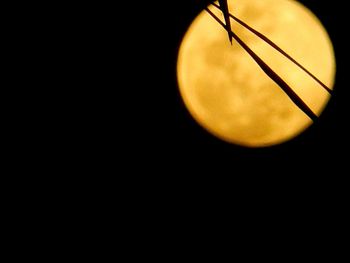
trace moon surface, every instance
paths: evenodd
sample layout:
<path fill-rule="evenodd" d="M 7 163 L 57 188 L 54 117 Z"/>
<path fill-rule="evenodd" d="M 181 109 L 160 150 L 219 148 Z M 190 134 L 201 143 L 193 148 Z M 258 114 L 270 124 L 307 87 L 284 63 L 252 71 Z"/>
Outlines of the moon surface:
<path fill-rule="evenodd" d="M 250 56 L 234 40 L 231 46 L 225 29 L 204 10 L 194 20 L 185 34 L 179 49 L 177 65 L 177 72 L 179 91 L 185 105 L 194 120 L 207 131 L 218 138 L 227 142 L 248 147 L 263 147 L 283 143 L 297 136 L 313 123 L 308 116 L 295 105 L 284 91 L 267 76 Z M 315 15 L 299 2 L 292 0 L 228 0 L 230 12 L 270 39 L 329 87 L 333 88 L 335 73 L 335 58 L 332 43 L 324 27 Z M 330 94 L 308 75 L 266 43 L 231 19 L 232 30 L 278 74 L 302 99 L 312 110 L 316 115 L 320 116 L 330 98 Z M 214 7 L 208 7 L 224 22 L 222 13 Z"/>

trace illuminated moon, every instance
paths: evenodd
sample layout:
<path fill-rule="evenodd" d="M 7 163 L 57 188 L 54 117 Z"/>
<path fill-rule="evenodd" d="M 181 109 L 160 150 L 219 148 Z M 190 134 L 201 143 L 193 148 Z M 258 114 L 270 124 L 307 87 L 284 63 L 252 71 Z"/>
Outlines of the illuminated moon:
<path fill-rule="evenodd" d="M 248 147 L 262 147 L 283 143 L 297 136 L 313 123 L 290 99 L 259 67 L 249 55 L 234 40 L 232 46 L 228 39 L 227 32 L 206 12 L 204 11 L 198 15 L 190 26 L 183 39 L 178 54 L 177 71 L 179 90 L 184 103 L 194 120 L 211 134 L 227 142 Z M 329 87 L 333 87 L 335 72 L 335 60 L 332 44 L 326 31 L 316 16 L 309 10 L 297 1 L 289 0 L 228 0 L 230 12 L 269 38 L 311 72 Z M 232 30 L 275 71 L 280 76 L 319 117 L 331 96 L 320 85 L 304 72 L 263 41 L 238 24 L 231 20 Z M 222 13 L 210 5 L 211 10 L 223 21 Z"/>

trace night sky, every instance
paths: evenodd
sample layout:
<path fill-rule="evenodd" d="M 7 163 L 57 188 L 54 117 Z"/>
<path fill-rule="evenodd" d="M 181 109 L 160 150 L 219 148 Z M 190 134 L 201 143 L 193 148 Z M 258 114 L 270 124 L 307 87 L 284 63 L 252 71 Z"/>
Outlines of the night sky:
<path fill-rule="evenodd" d="M 281 145 L 265 148 L 252 149 L 236 146 L 217 139 L 197 124 L 186 109 L 179 94 L 176 73 L 177 54 L 182 38 L 191 22 L 203 8 L 203 0 L 165 0 L 153 1 L 78 2 L 76 9 L 55 3 L 51 9 L 38 3 L 37 11 L 46 15 L 47 19 L 34 16 L 30 9 L 25 11 L 30 18 L 20 22 L 21 26 L 28 27 L 28 34 L 23 37 L 20 31 L 12 31 L 21 36 L 17 50 L 8 54 L 27 52 L 33 59 L 13 61 L 28 71 L 27 76 L 15 73 L 13 80 L 22 79 L 24 84 L 9 87 L 26 102 L 17 107 L 18 102 L 11 104 L 8 109 L 20 112 L 21 118 L 11 116 L 13 122 L 3 127 L 15 129 L 13 139 L 7 140 L 16 156 L 9 164 L 10 177 L 5 163 L 4 175 L 14 181 L 13 185 L 5 183 L 5 216 L 14 222 L 13 237 L 27 248 L 34 238 L 45 241 L 50 249 L 57 247 L 58 251 L 50 254 L 55 256 L 67 251 L 77 251 L 80 258 L 90 246 L 100 256 L 110 251 L 120 250 L 130 257 L 164 259 L 163 254 L 171 259 L 181 256 L 182 261 L 190 251 L 198 259 L 196 247 L 201 248 L 201 254 L 206 256 L 201 245 L 221 244 L 221 239 L 210 237 L 220 233 L 231 249 L 232 240 L 241 241 L 235 234 L 240 230 L 247 240 L 265 244 L 266 237 L 274 239 L 279 245 L 292 250 L 284 256 L 295 255 L 294 247 L 310 250 L 312 238 L 324 244 L 325 233 L 340 233 L 341 237 L 328 238 L 328 243 L 346 245 L 342 228 L 350 222 L 344 215 L 348 209 L 348 177 L 349 140 L 348 123 L 349 117 L 348 52 L 347 1 L 303 1 L 322 21 L 332 39 L 336 55 L 337 73 L 334 94 L 320 119 L 309 129 L 295 139 Z M 297 241 L 289 247 L 282 238 L 290 239 L 293 233 Z M 247 243 L 243 243 L 249 255 L 258 253 Z M 283 251 L 271 245 L 266 253 L 274 254 Z M 55 21 L 56 29 L 47 21 L 51 17 Z M 5 151 L 3 156 L 12 158 L 12 152 Z M 276 229 L 277 235 L 271 237 L 271 229 Z M 37 19 L 37 26 L 26 22 Z M 74 21 L 70 21 L 66 12 L 71 13 Z M 36 247 L 44 242 L 33 242 Z M 51 15 L 53 11 L 57 11 L 57 17 Z M 42 54 L 43 60 L 38 59 L 38 54 Z M 333 261 L 338 252 L 331 255 Z M 38 28 L 38 37 L 33 33 Z M 39 70 L 34 63 L 40 64 Z M 7 206 L 12 208 L 6 213 Z"/>
<path fill-rule="evenodd" d="M 177 52 L 182 38 L 191 22 L 202 9 L 201 1 L 170 1 L 164 12 L 152 10 L 146 16 L 150 16 L 146 23 L 151 25 L 148 30 L 142 30 L 142 44 L 138 44 L 144 57 L 141 68 L 145 67 L 146 71 L 140 70 L 144 75 L 141 82 L 147 84 L 138 87 L 138 100 L 142 101 L 141 116 L 137 116 L 139 127 L 135 134 L 140 159 L 146 159 L 150 158 L 155 166 L 163 164 L 167 167 L 181 172 L 184 167 L 190 167 L 201 172 L 207 169 L 225 171 L 227 176 L 243 176 L 248 173 L 254 174 L 257 166 L 263 174 L 275 174 L 279 176 L 285 176 L 287 170 L 294 171 L 296 176 L 301 176 L 308 173 L 310 177 L 319 176 L 318 172 L 330 167 L 334 174 L 341 174 L 337 171 L 346 164 L 345 156 L 349 139 L 347 131 L 348 109 L 347 96 L 349 92 L 347 83 L 346 44 L 344 31 L 345 9 L 342 1 L 333 2 L 325 1 L 300 1 L 306 6 L 320 19 L 328 32 L 333 43 L 335 51 L 337 67 L 336 79 L 333 97 L 317 122 L 299 136 L 292 140 L 283 144 L 266 148 L 256 149 L 245 148 L 221 141 L 201 128 L 192 118 L 183 103 L 177 88 L 176 69 Z"/>
<path fill-rule="evenodd" d="M 157 121 L 155 128 L 165 128 L 159 131 L 163 144 L 161 148 L 168 146 L 170 147 L 164 151 L 169 152 L 175 151 L 180 159 L 184 156 L 198 160 L 211 160 L 215 162 L 220 162 L 220 160 L 235 161 L 259 160 L 260 158 L 267 162 L 294 160 L 306 163 L 309 158 L 324 165 L 331 162 L 338 163 L 339 151 L 348 140 L 345 127 L 347 118 L 346 99 L 348 93 L 344 75 L 346 67 L 345 54 L 345 37 L 342 32 L 342 22 L 346 19 L 341 16 L 342 8 L 337 4 L 321 3 L 321 1 L 302 1 L 306 6 L 314 12 L 323 23 L 333 42 L 336 56 L 337 68 L 336 82 L 333 96 L 318 122 L 298 137 L 284 144 L 263 149 L 246 149 L 220 141 L 204 130 L 193 120 L 184 106 L 177 90 L 176 71 L 176 56 L 181 39 L 188 26 L 199 11 L 198 5 L 193 0 L 193 4 L 187 4 L 183 6 L 169 7 L 169 12 L 167 16 L 170 25 L 168 31 L 162 34 L 164 42 L 157 45 L 162 45 L 158 51 L 161 62 L 160 69 L 162 73 L 155 88 L 156 102 L 153 106 L 155 116 L 151 117 Z"/>
<path fill-rule="evenodd" d="M 82 237 L 91 236 L 91 226 L 110 238 L 96 239 L 109 241 L 114 231 L 124 230 L 127 237 L 121 243 L 131 247 L 130 254 L 146 257 L 151 253 L 157 257 L 163 253 L 172 258 L 192 249 L 198 241 L 216 243 L 218 239 L 209 237 L 215 232 L 224 235 L 230 246 L 232 240 L 242 241 L 234 234 L 240 230 L 246 238 L 264 245 L 266 237 L 275 239 L 282 246 L 288 247 L 282 240 L 294 236 L 296 240 L 287 256 L 295 254 L 294 247 L 302 246 L 309 251 L 312 236 L 318 242 L 324 242 L 325 231 L 343 233 L 341 221 L 349 223 L 344 215 L 348 209 L 348 190 L 347 177 L 349 133 L 347 127 L 349 104 L 347 50 L 346 1 L 303 1 L 322 21 L 332 39 L 336 53 L 337 73 L 334 94 L 320 119 L 309 129 L 296 138 L 281 145 L 258 149 L 243 148 L 220 140 L 207 132 L 195 122 L 185 107 L 179 94 L 176 75 L 177 54 L 182 38 L 191 22 L 202 9 L 200 1 L 190 0 L 160 1 L 128 1 L 114 3 L 118 8 L 103 8 L 95 18 L 92 13 L 85 13 L 92 20 L 91 27 L 86 28 L 89 38 L 73 51 L 82 50 L 83 64 L 94 68 L 69 85 L 64 95 L 71 98 L 71 92 L 76 86 L 80 87 L 77 98 L 73 99 L 76 111 L 66 111 L 71 121 L 61 132 L 59 125 L 55 126 L 56 135 L 49 140 L 58 141 L 62 150 L 54 157 L 44 152 L 48 159 L 55 158 L 57 163 L 51 169 L 61 168 L 66 159 L 72 167 L 64 167 L 49 186 L 45 181 L 52 177 L 49 170 L 38 185 L 51 192 L 51 184 L 58 189 L 57 199 L 65 198 L 72 212 L 86 209 L 80 220 L 72 221 L 71 212 L 54 226 L 67 222 L 75 234 L 77 226 L 81 226 Z M 342 238 L 329 238 L 328 243 L 341 242 Z M 65 190 L 68 186 L 75 195 L 71 199 Z M 83 47 L 88 40 L 92 43 L 87 50 Z M 134 9 L 126 9 L 122 4 L 132 5 Z M 275 245 L 269 247 L 269 252 L 275 253 Z M 42 210 L 46 215 L 46 207 L 56 207 L 50 203 Z M 77 67 L 73 64 L 72 74 L 76 73 Z M 279 235 L 271 237 L 271 229 Z M 98 34 L 89 34 L 93 27 Z M 81 85 L 81 78 L 90 83 Z M 53 217 L 59 217 L 59 213 L 54 210 Z M 96 27 L 95 20 L 103 21 Z M 39 195 L 40 199 L 46 199 L 46 195 Z M 67 106 L 60 104 L 59 111 Z M 148 249 L 145 254 L 139 247 Z M 32 176 L 23 174 L 31 180 Z M 246 235 L 249 231 L 257 233 Z"/>

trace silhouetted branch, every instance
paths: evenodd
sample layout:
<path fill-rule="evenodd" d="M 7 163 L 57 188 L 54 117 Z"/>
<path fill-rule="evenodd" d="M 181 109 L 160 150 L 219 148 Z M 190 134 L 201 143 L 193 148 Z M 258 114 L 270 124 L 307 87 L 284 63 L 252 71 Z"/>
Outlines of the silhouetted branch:
<path fill-rule="evenodd" d="M 232 37 L 230 33 L 229 33 L 231 30 L 230 18 L 230 14 L 229 12 L 227 0 L 218 0 L 220 4 L 220 6 L 217 6 L 217 8 L 221 10 L 223 13 L 225 21 L 225 26 L 228 33 L 229 40 L 232 46 Z M 216 6 L 216 4 L 214 5 Z"/>
<path fill-rule="evenodd" d="M 272 70 L 259 56 L 244 43 L 234 32 L 230 31 L 231 36 L 237 41 L 254 60 L 260 67 L 275 83 L 279 85 L 282 89 L 289 97 L 307 116 L 314 121 L 317 120 L 317 116 L 303 101 L 291 88 L 282 78 L 277 75 L 277 73 Z M 226 30 L 225 24 L 213 13 L 206 7 L 205 9 L 222 27 Z"/>
<path fill-rule="evenodd" d="M 320 80 L 304 67 L 289 55 L 273 42 L 264 35 L 251 27 L 230 13 L 229 12 L 229 16 L 234 19 L 234 20 L 253 33 L 263 40 L 287 58 L 300 68 L 312 78 L 317 82 L 326 90 L 331 94 L 332 90 L 328 87 Z M 221 10 L 220 6 L 213 2 L 212 5 Z"/>

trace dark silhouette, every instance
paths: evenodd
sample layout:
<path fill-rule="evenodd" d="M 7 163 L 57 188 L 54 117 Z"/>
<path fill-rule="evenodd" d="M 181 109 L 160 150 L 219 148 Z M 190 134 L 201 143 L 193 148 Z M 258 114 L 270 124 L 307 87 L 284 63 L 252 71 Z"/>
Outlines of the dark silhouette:
<path fill-rule="evenodd" d="M 251 50 L 234 32 L 230 31 L 228 33 L 240 44 L 255 61 L 260 67 L 275 83 L 279 85 L 282 89 L 289 97 L 307 116 L 314 121 L 318 118 L 317 116 L 304 102 L 293 90 L 282 78 L 278 76 L 278 74 L 269 67 L 253 50 Z M 205 9 L 220 25 L 226 29 L 225 24 L 214 14 L 205 6 Z"/>
<path fill-rule="evenodd" d="M 287 58 L 300 68 L 312 78 L 317 82 L 326 90 L 331 94 L 332 90 L 328 87 L 320 80 L 304 67 L 289 55 L 273 42 L 264 35 L 251 27 L 233 15 L 229 13 L 229 17 L 233 18 L 234 20 L 262 39 L 263 40 L 278 51 Z M 212 5 L 221 10 L 220 6 L 213 2 Z"/>
<path fill-rule="evenodd" d="M 229 40 L 232 46 L 232 37 L 230 33 L 231 30 L 230 17 L 227 1 L 228 0 L 219 0 L 220 5 L 219 9 L 221 9 L 222 10 L 225 21 L 225 27 L 228 33 Z"/>
<path fill-rule="evenodd" d="M 332 95 L 332 90 L 328 87 L 321 81 L 309 71 L 289 55 L 273 42 L 264 35 L 251 27 L 230 13 L 228 9 L 227 0 L 219 0 L 220 5 L 218 5 L 214 2 L 211 2 L 211 4 L 222 11 L 224 16 L 225 22 L 224 24 L 215 14 L 213 14 L 206 6 L 205 9 L 227 32 L 229 36 L 229 39 L 232 45 L 232 38 L 234 38 L 247 52 L 255 61 L 260 67 L 275 83 L 279 85 L 282 89 L 290 98 L 308 117 L 314 121 L 318 118 L 317 116 L 304 102 L 283 79 L 274 71 L 252 50 L 232 31 L 230 21 L 230 17 L 234 19 L 238 23 L 256 35 L 279 52 L 291 61 L 300 68 L 318 83 L 327 91 Z"/>

